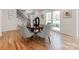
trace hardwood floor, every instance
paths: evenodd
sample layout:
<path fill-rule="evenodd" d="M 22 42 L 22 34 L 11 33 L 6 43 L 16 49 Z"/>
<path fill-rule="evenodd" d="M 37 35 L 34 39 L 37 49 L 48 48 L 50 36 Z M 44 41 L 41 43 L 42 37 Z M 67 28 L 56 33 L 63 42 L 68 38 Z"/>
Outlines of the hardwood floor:
<path fill-rule="evenodd" d="M 59 50 L 59 49 L 62 50 L 60 49 L 65 50 L 75 50 L 73 49 L 78 50 L 79 48 L 79 39 L 76 39 L 72 37 L 62 34 L 55 32 L 51 32 L 52 34 L 51 39 L 51 43 L 50 43 L 43 38 L 39 37 L 39 36 L 32 38 L 34 39 L 29 38 L 25 39 L 21 37 L 21 35 L 19 31 L 7 31 L 9 32 L 4 32 L 2 37 L 0 37 L 0 50 L 56 50 L 54 49 Z"/>
<path fill-rule="evenodd" d="M 34 39 L 28 38 L 26 39 L 22 38 L 19 31 L 8 31 L 10 32 L 5 32 L 3 33 L 3 37 L 0 38 L 0 49 L 3 50 L 47 50 L 48 48 L 47 44 L 48 45 L 48 43 L 46 43 L 44 39 L 42 38 L 36 37 L 38 38 L 32 38 Z"/>

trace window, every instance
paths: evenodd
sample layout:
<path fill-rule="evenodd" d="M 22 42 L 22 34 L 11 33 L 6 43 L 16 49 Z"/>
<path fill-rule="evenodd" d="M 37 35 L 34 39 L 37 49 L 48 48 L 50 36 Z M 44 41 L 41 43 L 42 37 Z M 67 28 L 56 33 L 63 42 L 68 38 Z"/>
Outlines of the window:
<path fill-rule="evenodd" d="M 51 12 L 47 12 L 49 13 L 46 13 L 46 24 L 50 24 L 51 22 Z"/>
<path fill-rule="evenodd" d="M 53 14 L 53 29 L 56 30 L 60 30 L 60 11 L 54 11 Z"/>

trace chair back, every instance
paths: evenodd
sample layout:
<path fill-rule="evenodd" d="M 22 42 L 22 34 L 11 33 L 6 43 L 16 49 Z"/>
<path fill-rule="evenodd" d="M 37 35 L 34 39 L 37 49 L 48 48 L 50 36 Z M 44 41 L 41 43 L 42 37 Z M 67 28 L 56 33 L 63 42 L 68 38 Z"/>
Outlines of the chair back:
<path fill-rule="evenodd" d="M 21 34 L 23 38 L 24 38 L 30 37 L 34 34 L 30 32 L 26 26 L 20 26 L 20 28 Z"/>
<path fill-rule="evenodd" d="M 37 34 L 42 37 L 47 38 L 50 36 L 51 26 L 45 25 L 43 29 L 44 30 L 39 33 Z"/>
<path fill-rule="evenodd" d="M 47 35 L 50 31 L 51 29 L 51 26 L 47 25 L 45 25 L 43 29 L 43 33 L 44 31 Z"/>
<path fill-rule="evenodd" d="M 40 20 L 39 17 L 36 17 L 33 21 L 33 26 L 37 28 L 37 26 L 38 28 L 40 24 Z"/>

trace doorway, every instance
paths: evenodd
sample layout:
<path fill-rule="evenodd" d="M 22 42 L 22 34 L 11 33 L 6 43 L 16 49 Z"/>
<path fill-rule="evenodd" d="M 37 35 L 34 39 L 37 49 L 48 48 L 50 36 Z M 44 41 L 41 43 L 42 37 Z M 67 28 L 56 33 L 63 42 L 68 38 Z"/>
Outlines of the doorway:
<path fill-rule="evenodd" d="M 53 22 L 53 24 L 52 22 L 53 26 L 53 30 L 55 31 L 59 31 L 60 33 L 60 11 L 53 11 L 53 16 L 52 14 L 53 18 L 52 16 L 53 20 L 52 18 Z"/>

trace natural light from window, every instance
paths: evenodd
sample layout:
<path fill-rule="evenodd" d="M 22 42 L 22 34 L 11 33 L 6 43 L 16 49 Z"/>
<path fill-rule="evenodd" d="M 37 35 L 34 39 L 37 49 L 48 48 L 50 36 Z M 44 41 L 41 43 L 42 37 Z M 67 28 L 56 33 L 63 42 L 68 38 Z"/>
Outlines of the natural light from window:
<path fill-rule="evenodd" d="M 61 31 L 60 30 L 60 11 L 54 11 L 53 14 L 53 30 Z"/>

